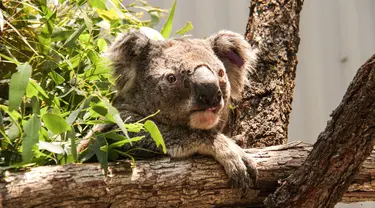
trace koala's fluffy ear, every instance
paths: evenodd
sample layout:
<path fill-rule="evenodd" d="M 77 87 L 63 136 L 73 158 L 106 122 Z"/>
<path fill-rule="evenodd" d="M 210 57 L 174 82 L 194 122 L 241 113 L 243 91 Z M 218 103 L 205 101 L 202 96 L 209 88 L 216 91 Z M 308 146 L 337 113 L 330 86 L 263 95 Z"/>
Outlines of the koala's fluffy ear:
<path fill-rule="evenodd" d="M 250 70 L 256 59 L 256 54 L 247 41 L 243 37 L 242 35 L 233 32 L 227 31 L 221 31 L 218 33 L 208 38 L 210 42 L 211 46 L 214 51 L 216 55 L 223 63 L 226 69 L 228 75 L 231 88 L 231 98 L 236 100 L 240 99 L 245 85 L 248 81 L 247 76 L 248 71 Z"/>
<path fill-rule="evenodd" d="M 153 49 L 153 45 L 156 44 L 156 41 L 150 39 L 144 34 L 138 30 L 132 29 L 118 36 L 109 48 L 108 51 L 108 55 L 112 63 L 115 78 L 117 78 L 116 87 L 119 94 L 124 93 L 130 90 L 134 86 L 137 70 L 145 67 L 142 66 L 146 66 L 149 61 L 149 52 Z"/>

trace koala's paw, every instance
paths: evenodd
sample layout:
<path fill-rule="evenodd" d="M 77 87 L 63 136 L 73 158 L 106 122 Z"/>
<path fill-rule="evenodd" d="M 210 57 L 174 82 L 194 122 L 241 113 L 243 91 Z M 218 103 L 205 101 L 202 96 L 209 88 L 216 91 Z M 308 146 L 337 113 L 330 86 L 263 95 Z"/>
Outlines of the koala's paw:
<path fill-rule="evenodd" d="M 252 187 L 256 186 L 256 182 L 258 173 L 256 162 L 249 156 L 244 152 L 242 148 L 233 143 L 229 145 L 229 148 L 221 155 L 222 157 L 217 158 L 223 165 L 228 176 L 229 182 L 233 187 L 242 189 L 243 193 L 247 193 Z"/>
<path fill-rule="evenodd" d="M 255 186 L 256 184 L 257 177 L 258 171 L 256 167 L 256 165 L 252 158 L 251 158 L 244 153 L 240 155 L 238 159 L 230 161 L 228 172 L 229 181 L 232 186 L 237 188 L 241 188 L 245 194 L 251 187 L 251 185 Z"/>

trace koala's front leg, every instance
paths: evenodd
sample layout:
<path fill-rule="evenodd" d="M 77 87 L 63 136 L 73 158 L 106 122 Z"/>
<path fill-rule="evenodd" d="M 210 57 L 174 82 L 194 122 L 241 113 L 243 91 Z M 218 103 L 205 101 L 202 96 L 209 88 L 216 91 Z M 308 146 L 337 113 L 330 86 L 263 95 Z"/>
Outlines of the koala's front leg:
<path fill-rule="evenodd" d="M 173 145 L 170 142 L 167 148 L 168 153 L 173 157 L 182 157 L 197 153 L 213 156 L 224 168 L 228 176 L 230 182 L 234 187 L 241 188 L 245 193 L 249 190 L 252 184 L 255 186 L 258 172 L 254 160 L 245 153 L 243 149 L 236 144 L 231 139 L 220 133 L 209 133 L 195 132 L 189 135 L 190 138 L 183 138 L 185 142 Z"/>
<path fill-rule="evenodd" d="M 258 172 L 255 161 L 249 156 L 244 152 L 244 150 L 223 134 L 218 134 L 214 140 L 212 146 L 213 150 L 212 150 L 214 158 L 223 165 L 227 174 L 231 184 L 235 187 L 241 188 L 246 192 L 250 189 L 251 184 L 256 185 L 257 176 Z"/>

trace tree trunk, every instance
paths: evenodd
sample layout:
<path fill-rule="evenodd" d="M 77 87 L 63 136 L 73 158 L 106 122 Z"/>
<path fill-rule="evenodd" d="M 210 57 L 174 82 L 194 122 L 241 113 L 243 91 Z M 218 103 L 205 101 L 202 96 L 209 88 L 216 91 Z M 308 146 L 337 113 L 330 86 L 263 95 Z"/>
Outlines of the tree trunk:
<path fill-rule="evenodd" d="M 171 160 L 169 157 L 137 162 L 136 167 L 132 170 L 130 162 L 123 162 L 111 165 L 109 176 L 105 178 L 98 164 L 75 164 L 60 166 L 37 167 L 25 172 L 11 173 L 7 172 L 1 180 L 0 189 L 1 202 L 3 207 L 196 207 L 231 206 L 262 206 L 262 202 L 268 194 L 274 192 L 280 178 L 284 178 L 293 172 L 301 165 L 311 149 L 310 145 L 299 142 L 260 149 L 251 149 L 247 152 L 253 156 L 260 165 L 258 187 L 251 190 L 248 196 L 241 196 L 240 190 L 232 189 L 227 185 L 227 177 L 222 167 L 213 159 L 206 157 L 197 157 L 181 160 Z M 360 172 L 343 198 L 342 202 L 353 202 L 371 200 L 375 200 L 375 187 L 373 179 L 375 175 L 375 150 L 370 158 L 364 163 Z"/>
<path fill-rule="evenodd" d="M 332 119 L 328 123 L 327 127 L 319 136 L 312 151 L 301 168 L 292 174 L 276 192 L 267 199 L 267 205 L 271 207 L 320 207 L 325 208 L 332 207 L 339 201 L 360 168 L 363 162 L 370 154 L 374 146 L 375 134 L 375 54 L 358 71 L 354 79 L 351 83 L 342 101 L 335 111 L 331 115 Z"/>
<path fill-rule="evenodd" d="M 299 35 L 299 18 L 302 7 L 303 0 L 252 0 L 250 6 L 250 13 L 245 37 L 253 47 L 258 49 L 258 60 L 254 72 L 249 75 L 250 85 L 245 91 L 244 98 L 236 107 L 235 115 L 232 117 L 230 125 L 231 135 L 241 135 L 244 140 L 243 147 L 260 147 L 284 144 L 287 142 L 289 115 L 291 111 L 291 104 L 293 97 L 294 82 L 297 63 L 297 53 L 300 40 Z"/>

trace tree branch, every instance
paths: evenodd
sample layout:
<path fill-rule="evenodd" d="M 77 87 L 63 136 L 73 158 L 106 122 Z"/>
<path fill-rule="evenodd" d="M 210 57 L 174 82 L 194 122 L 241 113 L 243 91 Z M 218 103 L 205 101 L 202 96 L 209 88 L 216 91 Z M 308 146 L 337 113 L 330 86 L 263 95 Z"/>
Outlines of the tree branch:
<path fill-rule="evenodd" d="M 256 189 L 251 190 L 248 196 L 241 196 L 240 190 L 232 189 L 227 185 L 227 178 L 223 169 L 215 160 L 205 157 L 197 157 L 181 160 L 172 160 L 168 158 L 141 161 L 137 162 L 136 167 L 132 170 L 128 161 L 120 164 L 111 164 L 109 178 L 105 178 L 98 164 L 73 164 L 61 166 L 54 166 L 33 168 L 26 172 L 11 173 L 7 172 L 1 180 L 0 187 L 0 199 L 3 207 L 105 207 L 171 207 L 175 206 L 190 207 L 237 206 L 243 205 L 252 206 L 261 206 L 264 199 L 267 195 L 275 191 L 279 178 L 285 178 L 300 166 L 311 149 L 310 145 L 299 142 L 260 149 L 251 149 L 247 152 L 252 155 L 260 165 L 260 177 Z M 375 178 L 375 151 L 364 164 L 359 174 L 341 201 L 348 202 L 375 200 L 375 187 L 373 179 Z"/>
<path fill-rule="evenodd" d="M 373 149 L 375 138 L 375 55 L 373 55 L 358 71 L 350 85 L 341 103 L 331 115 L 332 119 L 328 123 L 326 129 L 319 135 L 318 140 L 302 167 L 292 174 L 276 192 L 268 198 L 266 204 L 270 207 L 323 207 L 321 208 L 333 207 L 341 198 L 358 172 L 363 162 L 370 154 Z"/>

